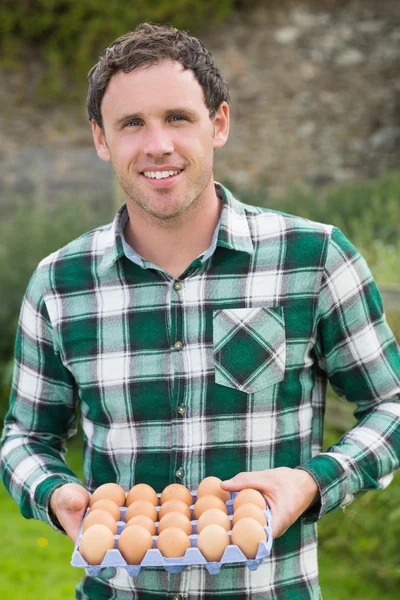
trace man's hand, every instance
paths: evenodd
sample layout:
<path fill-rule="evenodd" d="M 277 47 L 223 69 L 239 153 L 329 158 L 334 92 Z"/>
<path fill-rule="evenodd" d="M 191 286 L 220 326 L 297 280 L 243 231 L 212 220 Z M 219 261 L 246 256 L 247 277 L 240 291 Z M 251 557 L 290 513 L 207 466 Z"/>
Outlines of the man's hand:
<path fill-rule="evenodd" d="M 221 483 L 221 488 L 231 492 L 239 491 L 245 488 L 253 488 L 258 490 L 263 494 L 271 509 L 272 515 L 272 537 L 276 538 L 281 536 L 305 511 L 313 502 L 319 498 L 319 493 L 317 485 L 313 477 L 307 471 L 283 467 L 263 471 L 243 472 L 238 474 L 231 479 Z"/>
<path fill-rule="evenodd" d="M 68 536 L 75 543 L 77 539 L 82 520 L 89 502 L 90 496 L 87 490 L 78 484 L 70 483 L 57 488 L 53 493 L 50 500 L 50 507 Z"/>

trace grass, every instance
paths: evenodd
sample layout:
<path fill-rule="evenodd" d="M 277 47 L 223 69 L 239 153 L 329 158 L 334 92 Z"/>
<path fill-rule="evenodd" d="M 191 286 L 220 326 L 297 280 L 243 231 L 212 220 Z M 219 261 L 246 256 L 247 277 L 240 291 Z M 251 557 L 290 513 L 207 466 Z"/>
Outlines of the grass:
<path fill-rule="evenodd" d="M 16 600 L 65 600 L 74 598 L 74 587 L 84 575 L 84 571 L 70 566 L 73 544 L 70 539 L 54 530 L 45 523 L 33 520 L 27 520 L 22 517 L 17 506 L 7 492 L 3 485 L 0 485 L 0 509 L 3 523 L 2 540 L 0 547 L 0 598 Z M 82 472 L 81 459 L 81 445 L 78 441 L 74 441 L 68 454 L 68 461 L 72 468 L 81 476 Z"/>
<path fill-rule="evenodd" d="M 74 588 L 82 576 L 83 571 L 75 569 L 69 566 L 72 550 L 72 542 L 67 538 L 59 534 L 43 523 L 35 521 L 26 521 L 20 515 L 18 508 L 7 495 L 4 487 L 0 491 L 0 506 L 4 521 L 7 525 L 7 534 L 3 528 L 2 541 L 0 549 L 0 597 L 16 600 L 40 599 L 45 600 L 65 600 L 69 598 L 74 598 Z"/>

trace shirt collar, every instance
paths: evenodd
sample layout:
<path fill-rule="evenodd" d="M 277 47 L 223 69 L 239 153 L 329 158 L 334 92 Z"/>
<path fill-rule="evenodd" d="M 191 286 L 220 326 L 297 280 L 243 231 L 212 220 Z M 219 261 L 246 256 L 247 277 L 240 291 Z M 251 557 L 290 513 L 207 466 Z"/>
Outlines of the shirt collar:
<path fill-rule="evenodd" d="M 220 196 L 222 196 L 223 203 L 217 245 L 232 250 L 245 252 L 249 254 L 253 254 L 253 244 L 249 227 L 248 218 L 245 209 L 245 205 L 236 199 L 230 191 L 220 183 L 216 182 L 216 189 L 220 191 Z"/>
<path fill-rule="evenodd" d="M 221 217 L 214 233 L 212 242 L 209 249 L 204 254 L 204 258 L 209 257 L 214 251 L 216 246 L 252 254 L 253 250 L 253 244 L 244 205 L 234 197 L 230 191 L 220 183 L 215 182 L 216 192 L 223 202 Z M 119 209 L 110 228 L 105 228 L 101 233 L 102 243 L 104 252 L 99 269 L 100 274 L 110 268 L 118 259 L 126 254 L 125 248 L 127 244 L 124 237 L 124 230 L 129 217 L 125 202 Z M 144 260 L 132 250 L 138 264 Z"/>
<path fill-rule="evenodd" d="M 101 274 L 107 270 L 120 258 L 124 255 L 124 250 L 121 235 L 124 229 L 127 219 L 127 213 L 126 204 L 124 203 L 119 209 L 110 227 L 105 228 L 101 233 L 99 243 L 103 248 L 103 257 L 99 266 L 99 273 Z"/>

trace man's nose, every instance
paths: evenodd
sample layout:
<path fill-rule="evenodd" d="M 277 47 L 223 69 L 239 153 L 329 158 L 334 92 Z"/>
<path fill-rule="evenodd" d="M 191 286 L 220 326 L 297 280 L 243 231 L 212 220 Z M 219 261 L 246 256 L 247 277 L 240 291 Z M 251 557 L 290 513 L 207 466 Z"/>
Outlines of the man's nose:
<path fill-rule="evenodd" d="M 174 150 L 174 147 L 171 139 L 166 130 L 160 127 L 152 127 L 147 130 L 145 139 L 144 144 L 143 150 L 145 154 L 153 156 L 162 156 L 166 154 L 172 154 Z"/>

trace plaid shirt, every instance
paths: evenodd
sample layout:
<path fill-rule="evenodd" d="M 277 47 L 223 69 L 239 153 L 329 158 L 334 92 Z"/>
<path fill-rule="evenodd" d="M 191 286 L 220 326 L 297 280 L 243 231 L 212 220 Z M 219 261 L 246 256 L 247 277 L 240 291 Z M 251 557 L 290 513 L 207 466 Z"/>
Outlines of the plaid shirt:
<path fill-rule="evenodd" d="M 116 481 L 127 490 L 136 482 L 147 482 L 160 492 L 169 482 L 180 482 L 195 490 L 202 478 L 212 474 L 225 480 L 242 471 L 301 466 L 316 478 L 322 500 L 273 544 L 271 556 L 254 572 L 240 565 L 224 566 L 219 575 L 212 576 L 202 567 L 188 567 L 180 575 L 169 575 L 164 569 L 143 569 L 137 578 L 129 578 L 124 569 L 106 569 L 96 578 L 86 577 L 77 590 L 77 598 L 175 598 L 203 600 L 223 596 L 232 599 L 310 600 L 320 598 L 317 567 L 316 521 L 326 513 L 345 506 L 364 491 L 386 486 L 399 466 L 400 368 L 399 348 L 385 320 L 380 296 L 364 260 L 337 228 L 238 202 L 225 187 L 215 184 L 224 204 L 212 247 L 176 279 L 152 263 L 124 251 L 123 229 L 128 217 L 124 204 L 112 224 L 89 232 L 43 260 L 32 277 L 23 302 L 16 343 L 15 369 L 10 406 L 3 435 L 2 464 L 3 481 L 25 516 L 43 520 L 56 527 L 49 514 L 49 497 L 58 485 L 79 481 L 64 461 L 65 440 L 76 432 L 76 405 L 80 401 L 85 442 L 84 463 L 85 485 L 90 492 L 102 483 Z M 339 442 L 321 454 L 327 378 L 339 395 L 356 404 L 357 424 Z"/>

